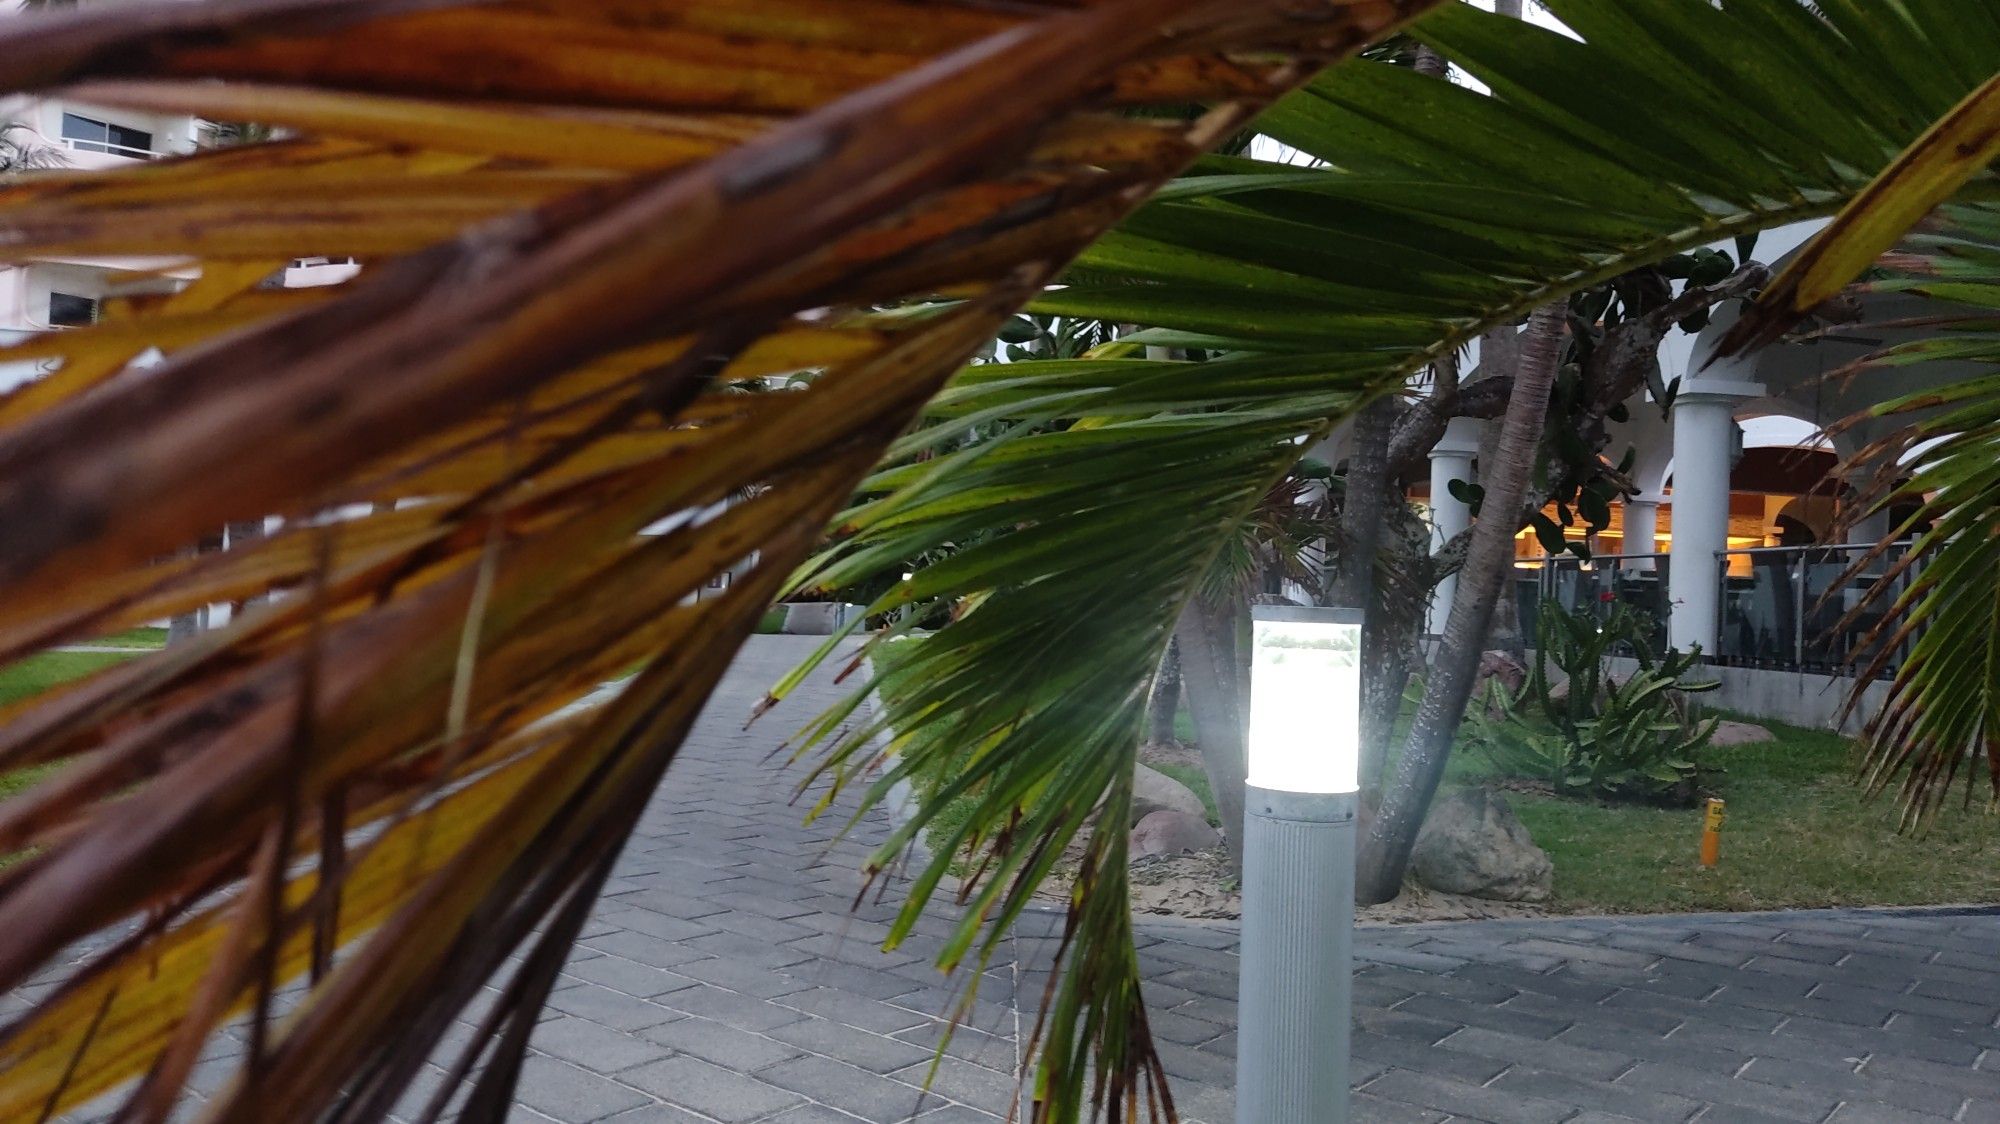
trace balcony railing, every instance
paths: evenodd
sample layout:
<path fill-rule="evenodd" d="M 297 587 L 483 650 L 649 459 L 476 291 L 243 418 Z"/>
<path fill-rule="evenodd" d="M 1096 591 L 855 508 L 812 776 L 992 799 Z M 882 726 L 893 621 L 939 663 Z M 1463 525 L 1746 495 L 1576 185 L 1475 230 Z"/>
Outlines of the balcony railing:
<path fill-rule="evenodd" d="M 1722 592 L 1718 605 L 1716 661 L 1724 664 L 1855 675 L 1866 669 L 1879 652 L 1869 640 L 1912 575 L 1888 576 L 1910 547 L 1898 542 L 1860 571 L 1850 575 L 1858 562 L 1874 548 L 1867 544 L 1747 549 L 1723 552 L 1717 560 Z M 1907 654 L 1901 650 L 1890 652 L 1881 670 L 1891 673 Z M 1895 582 L 1881 597 L 1869 597 L 1885 580 Z"/>
<path fill-rule="evenodd" d="M 1909 583 L 1912 575 L 1888 576 L 1910 547 L 1898 542 L 1851 577 L 1854 565 L 1873 548 L 1863 544 L 1741 549 L 1717 552 L 1715 576 L 1719 586 L 1716 649 L 1708 655 L 1717 664 L 1851 676 L 1866 670 L 1877 655 L 1869 639 L 1893 601 Z M 1556 605 L 1572 613 L 1604 613 L 1613 602 L 1624 602 L 1644 611 L 1659 624 L 1653 643 L 1662 652 L 1668 643 L 1670 557 L 1664 554 L 1598 556 L 1589 561 L 1560 556 L 1519 572 L 1515 591 L 1523 635 L 1534 636 L 1536 616 L 1545 605 Z M 1907 642 L 1883 661 L 1879 674 L 1890 675 L 1907 655 Z M 1867 594 L 1883 581 L 1895 583 L 1873 602 Z"/>
<path fill-rule="evenodd" d="M 108 141 L 90 140 L 65 137 L 61 140 L 65 147 L 74 151 L 102 153 L 135 159 L 150 160 L 157 158 L 161 154 L 151 149 L 125 145 Z"/>
<path fill-rule="evenodd" d="M 1661 554 L 1597 555 L 1587 562 L 1568 555 L 1545 560 L 1535 569 L 1519 571 L 1516 588 L 1519 625 L 1524 638 L 1537 635 L 1537 616 L 1543 605 L 1556 605 L 1571 613 L 1606 614 L 1611 603 L 1622 601 L 1646 613 L 1656 624 L 1653 648 L 1666 650 L 1670 556 Z"/>

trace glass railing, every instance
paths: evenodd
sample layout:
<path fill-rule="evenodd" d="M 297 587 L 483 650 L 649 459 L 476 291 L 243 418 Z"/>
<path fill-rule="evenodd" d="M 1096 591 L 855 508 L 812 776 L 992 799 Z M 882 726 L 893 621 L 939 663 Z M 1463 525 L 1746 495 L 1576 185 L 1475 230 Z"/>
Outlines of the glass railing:
<path fill-rule="evenodd" d="M 1852 676 L 1867 670 L 1891 630 L 1878 630 L 1891 604 L 1911 580 L 1911 573 L 1893 574 L 1910 545 L 1898 542 L 1850 576 L 1871 547 L 1864 544 L 1741 549 L 1718 553 L 1715 574 L 1719 586 L 1716 650 L 1709 655 L 1718 664 Z M 1664 554 L 1596 556 L 1588 561 L 1565 556 L 1517 567 L 1515 590 L 1521 634 L 1535 636 L 1536 618 L 1544 606 L 1555 605 L 1572 614 L 1602 614 L 1619 601 L 1641 610 L 1658 623 L 1655 646 L 1663 652 L 1668 642 L 1670 558 Z M 1888 654 L 1877 673 L 1890 675 L 1906 656 L 1907 642 Z M 1893 584 L 1873 600 L 1868 594 L 1884 581 Z"/>
<path fill-rule="evenodd" d="M 1874 548 L 1866 544 L 1762 548 L 1726 551 L 1718 555 L 1718 580 L 1723 584 L 1718 606 L 1716 662 L 1730 665 L 1857 675 L 1874 661 L 1889 629 L 1878 631 L 1894 599 L 1911 580 L 1911 574 L 1890 575 L 1910 547 L 1898 542 L 1855 573 L 1856 564 Z M 1892 673 L 1907 653 L 1891 650 L 1880 671 Z M 1884 582 L 1895 583 L 1878 597 L 1869 597 Z"/>
<path fill-rule="evenodd" d="M 1570 614 L 1607 615 L 1613 603 L 1624 602 L 1642 611 L 1657 624 L 1653 647 L 1664 651 L 1667 641 L 1669 555 L 1663 554 L 1599 555 L 1587 561 L 1569 556 L 1546 559 L 1533 569 L 1521 570 L 1517 585 L 1518 611 L 1522 636 L 1536 636 L 1536 617 L 1543 605 L 1556 605 Z"/>
<path fill-rule="evenodd" d="M 149 160 L 158 158 L 161 154 L 152 149 L 116 143 L 106 140 L 100 140 L 65 137 L 61 139 L 65 147 L 75 151 L 101 153 L 134 159 Z"/>

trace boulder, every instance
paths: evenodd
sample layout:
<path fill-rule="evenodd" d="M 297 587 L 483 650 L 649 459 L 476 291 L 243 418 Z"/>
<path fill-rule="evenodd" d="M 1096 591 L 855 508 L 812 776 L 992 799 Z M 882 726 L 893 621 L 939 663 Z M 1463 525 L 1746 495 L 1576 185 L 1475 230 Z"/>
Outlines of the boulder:
<path fill-rule="evenodd" d="M 1504 901 L 1531 902 L 1547 901 L 1552 892 L 1553 863 L 1530 835 L 1502 796 L 1477 787 L 1442 792 L 1432 807 L 1413 851 L 1411 870 L 1419 883 L 1443 892 Z"/>
<path fill-rule="evenodd" d="M 1203 816 L 1168 809 L 1149 813 L 1139 820 L 1131 835 L 1131 853 L 1133 857 L 1165 856 L 1204 850 L 1218 846 L 1222 838 Z"/>
<path fill-rule="evenodd" d="M 1135 824 L 1157 811 L 1168 810 L 1190 815 L 1206 823 L 1205 808 L 1201 800 L 1190 788 L 1169 776 L 1140 763 L 1136 767 L 1133 796 L 1133 816 Z"/>
<path fill-rule="evenodd" d="M 1768 728 L 1750 723 L 1724 720 L 1719 722 L 1709 744 L 1722 747 L 1756 744 L 1775 740 L 1775 736 Z"/>
<path fill-rule="evenodd" d="M 1516 697 L 1527 683 L 1528 669 L 1520 660 L 1510 653 L 1502 650 L 1489 650 L 1482 653 L 1476 673 L 1473 695 L 1478 697 L 1482 688 L 1490 681 L 1495 681 L 1508 698 Z"/>

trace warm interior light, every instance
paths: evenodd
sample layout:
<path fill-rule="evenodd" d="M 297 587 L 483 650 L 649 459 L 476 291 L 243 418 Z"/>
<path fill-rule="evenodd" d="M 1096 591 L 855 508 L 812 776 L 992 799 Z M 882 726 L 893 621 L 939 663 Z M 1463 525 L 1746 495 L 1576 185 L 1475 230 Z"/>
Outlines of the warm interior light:
<path fill-rule="evenodd" d="M 1248 784 L 1264 789 L 1309 793 L 1350 793 L 1358 790 L 1360 614 L 1355 610 L 1258 605 L 1253 610 L 1250 720 L 1248 738 Z"/>

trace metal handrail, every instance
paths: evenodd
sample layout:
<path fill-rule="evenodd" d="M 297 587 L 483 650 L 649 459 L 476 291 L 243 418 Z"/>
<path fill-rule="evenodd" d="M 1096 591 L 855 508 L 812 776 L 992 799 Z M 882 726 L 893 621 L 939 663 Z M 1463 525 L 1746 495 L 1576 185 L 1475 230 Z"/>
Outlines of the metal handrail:
<path fill-rule="evenodd" d="M 1715 650 L 1708 655 L 1718 663 L 1850 675 L 1873 660 L 1862 640 L 1868 636 L 1869 620 L 1860 617 L 1837 629 L 1829 613 L 1842 615 L 1859 604 L 1856 595 L 1887 579 L 1895 585 L 1883 595 L 1893 598 L 1914 576 L 1893 571 L 1899 556 L 1913 546 L 1912 540 L 1898 540 L 1876 566 L 1854 574 L 1852 564 L 1879 548 L 1873 543 L 1842 543 L 1727 549 L 1714 553 L 1712 580 L 1717 584 Z M 1664 624 L 1673 611 L 1667 587 L 1671 571 L 1672 552 L 1595 556 L 1588 560 L 1559 555 L 1517 565 L 1534 571 L 1516 583 L 1524 629 L 1543 605 L 1560 605 L 1568 612 L 1595 612 L 1608 602 L 1626 602 L 1649 612 Z M 1909 651 L 1906 642 L 1884 664 L 1883 673 L 1892 673 Z M 1731 579 L 1728 572 L 1732 561 L 1752 567 L 1752 575 Z"/>
<path fill-rule="evenodd" d="M 65 136 L 62 140 L 65 146 L 73 150 L 95 152 L 141 159 L 152 159 L 161 155 L 152 149 L 118 144 L 107 141 L 81 140 Z"/>

